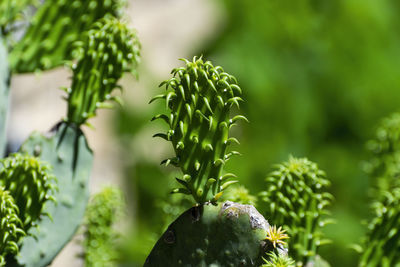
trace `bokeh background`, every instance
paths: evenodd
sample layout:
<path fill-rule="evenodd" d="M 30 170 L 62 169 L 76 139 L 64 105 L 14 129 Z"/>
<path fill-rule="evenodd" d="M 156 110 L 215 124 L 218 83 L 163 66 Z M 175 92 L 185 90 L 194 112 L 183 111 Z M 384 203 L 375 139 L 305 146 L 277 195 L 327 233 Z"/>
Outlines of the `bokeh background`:
<path fill-rule="evenodd" d="M 127 220 L 120 225 L 126 239 L 121 246 L 121 258 L 130 266 L 140 266 L 164 229 L 183 210 L 191 205 L 190 201 L 168 193 L 174 185 L 174 168 L 159 165 L 162 160 L 173 154 L 172 146 L 165 141 L 151 138 L 154 133 L 166 128 L 161 122 L 148 122 L 153 115 L 166 109 L 162 103 L 147 105 L 151 97 L 163 91 L 157 85 L 170 77 L 169 73 L 172 68 L 183 65 L 178 59 L 201 55 L 237 78 L 244 94 L 245 101 L 241 106 L 241 112 L 249 118 L 250 124 L 243 123 L 232 133 L 242 144 L 234 149 L 244 154 L 229 161 L 225 169 L 238 175 L 240 181 L 254 196 L 265 188 L 264 179 L 271 170 L 271 166 L 287 159 L 290 154 L 297 157 L 307 157 L 318 164 L 332 182 L 330 191 L 336 197 L 331 209 L 336 223 L 323 229 L 332 243 L 323 247 L 319 253 L 334 266 L 357 266 L 357 253 L 349 247 L 359 242 L 366 229 L 364 221 L 368 221 L 370 215 L 368 193 L 369 179 L 363 170 L 363 163 L 369 158 L 364 145 L 373 137 L 378 122 L 384 117 L 399 110 L 400 94 L 400 2 L 396 0 L 257 0 L 249 1 L 227 0 L 130 0 L 125 19 L 137 32 L 142 44 L 142 57 L 138 81 L 127 75 L 123 80 L 125 105 L 112 111 L 101 111 L 93 122 L 95 130 L 85 129 L 96 156 L 91 191 L 96 193 L 103 184 L 111 183 L 120 185 L 125 193 L 128 205 Z M 9 123 L 10 142 L 17 145 L 33 130 L 47 131 L 65 112 L 65 106 L 60 99 L 63 94 L 58 88 L 69 83 L 67 70 L 61 68 L 38 75 L 18 75 L 12 79 L 12 108 Z M 75 257 L 80 248 L 73 241 L 51 266 L 78 266 L 82 263 Z"/>

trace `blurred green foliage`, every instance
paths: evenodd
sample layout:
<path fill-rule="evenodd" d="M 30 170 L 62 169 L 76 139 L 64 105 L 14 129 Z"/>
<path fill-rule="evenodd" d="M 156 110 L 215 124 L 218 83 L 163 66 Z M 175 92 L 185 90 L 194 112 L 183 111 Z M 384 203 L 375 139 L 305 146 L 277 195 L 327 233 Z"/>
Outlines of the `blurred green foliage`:
<path fill-rule="evenodd" d="M 316 162 L 332 180 L 330 191 L 335 197 L 332 215 L 338 223 L 325 227 L 325 235 L 334 242 L 322 248 L 319 254 L 334 266 L 356 266 L 358 255 L 348 247 L 350 243 L 358 243 L 366 228 L 361 222 L 369 215 L 368 194 L 369 179 L 362 169 L 362 164 L 367 158 L 365 143 L 371 138 L 380 119 L 397 110 L 400 102 L 400 51 L 399 18 L 400 2 L 395 0 L 336 0 L 262 0 L 248 1 L 220 0 L 220 7 L 226 14 L 226 22 L 219 34 L 204 47 L 197 47 L 193 55 L 203 53 L 205 57 L 222 66 L 237 78 L 243 91 L 245 101 L 240 110 L 250 120 L 249 124 L 238 127 L 233 135 L 241 140 L 240 150 L 243 155 L 228 162 L 225 169 L 238 175 L 240 181 L 255 195 L 265 187 L 264 178 L 271 170 L 271 164 L 282 161 L 290 154 L 300 157 L 305 156 Z M 167 192 L 171 188 L 168 181 L 172 181 L 165 170 L 160 170 L 155 162 L 136 163 L 132 161 L 127 172 L 127 178 L 137 198 L 136 232 L 144 236 L 145 232 L 137 230 L 143 225 L 149 233 L 158 233 L 164 215 L 157 206 L 161 195 L 168 199 Z M 127 122 L 116 122 L 120 125 L 140 123 L 143 119 L 128 114 L 120 117 Z M 135 258 L 140 266 L 146 256 L 144 252 Z M 129 128 L 122 128 L 123 136 L 129 136 Z M 141 129 L 132 128 L 131 137 Z"/>

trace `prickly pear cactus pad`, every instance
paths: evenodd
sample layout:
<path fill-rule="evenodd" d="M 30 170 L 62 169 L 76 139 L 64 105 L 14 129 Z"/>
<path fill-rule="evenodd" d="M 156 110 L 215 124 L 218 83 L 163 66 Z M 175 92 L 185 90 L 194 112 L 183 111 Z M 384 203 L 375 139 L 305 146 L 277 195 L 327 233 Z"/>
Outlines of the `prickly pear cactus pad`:
<path fill-rule="evenodd" d="M 24 37 L 14 47 L 10 55 L 10 62 L 13 71 L 18 73 L 31 72 L 38 70 L 46 70 L 63 64 L 65 60 L 70 59 L 72 50 L 72 43 L 81 39 L 82 32 L 87 31 L 95 21 L 106 16 L 118 16 L 120 12 L 120 7 L 124 5 L 125 1 L 115 0 L 46 0 L 38 9 Z M 20 0 L 9 2 L 22 2 Z"/>
<path fill-rule="evenodd" d="M 8 253 L 14 255 L 18 253 L 18 243 L 21 238 L 25 235 L 22 222 L 19 217 L 19 210 L 13 198 L 10 193 L 0 186 L 0 266 L 6 266 L 5 257 Z"/>
<path fill-rule="evenodd" d="M 390 192 L 386 192 L 384 199 L 381 201 L 375 202 L 374 206 L 375 210 L 375 217 L 369 225 L 367 235 L 364 241 L 363 252 L 360 259 L 359 267 L 373 267 L 382 266 L 386 267 L 393 266 L 400 266 L 400 188 L 395 188 Z"/>
<path fill-rule="evenodd" d="M 2 157 L 5 151 L 6 143 L 6 123 L 9 97 L 9 73 L 7 57 L 7 51 L 4 43 L 0 33 L 0 157 Z"/>
<path fill-rule="evenodd" d="M 109 186 L 105 188 L 100 192 L 93 196 L 89 203 L 86 213 L 84 238 L 83 245 L 85 266 L 89 267 L 94 266 L 117 266 L 116 261 L 118 258 L 118 252 L 116 248 L 116 242 L 118 239 L 118 233 L 113 228 L 118 221 L 120 220 L 123 213 L 124 203 L 122 193 L 118 188 Z"/>
<path fill-rule="evenodd" d="M 321 227 L 330 222 L 330 221 L 324 217 L 328 214 L 327 207 L 330 203 L 333 197 L 325 190 L 330 183 L 325 176 L 324 172 L 318 169 L 318 165 L 305 158 L 296 158 L 290 157 L 288 161 L 278 165 L 266 180 L 267 184 L 267 190 L 260 193 L 261 199 L 266 202 L 266 213 L 273 223 L 278 225 L 282 225 L 290 237 L 288 244 L 290 249 L 289 253 L 292 258 L 301 266 L 313 261 L 318 251 L 318 247 L 329 241 L 322 238 Z"/>
<path fill-rule="evenodd" d="M 184 60 L 187 66 L 177 68 L 172 70 L 173 78 L 163 82 L 160 86 L 165 85 L 166 92 L 153 98 L 150 102 L 159 99 L 165 99 L 166 107 L 170 109 L 170 113 L 156 115 L 153 119 L 162 119 L 169 125 L 170 129 L 167 133 L 161 133 L 154 135 L 172 142 L 177 157 L 166 160 L 165 164 L 172 164 L 181 168 L 184 175 L 176 180 L 183 186 L 173 191 L 192 195 L 197 203 L 203 203 L 207 201 L 215 201 L 221 196 L 224 189 L 236 181 L 226 181 L 230 178 L 236 177 L 232 174 L 222 174 L 224 164 L 232 156 L 239 153 L 235 151 L 227 152 L 227 147 L 233 143 L 238 143 L 237 139 L 228 136 L 230 128 L 239 120 L 247 120 L 244 116 L 238 115 L 230 119 L 230 111 L 233 105 L 239 107 L 241 91 L 234 76 L 227 73 L 219 66 L 214 67 L 210 61 L 204 61 L 195 57 L 192 61 Z"/>
<path fill-rule="evenodd" d="M 87 144 L 85 137 L 79 128 L 65 123 L 60 123 L 49 135 L 45 136 L 41 134 L 37 133 L 32 134 L 29 138 L 22 146 L 20 152 L 35 155 L 52 166 L 54 174 L 57 178 L 58 186 L 58 191 L 53 195 L 58 203 L 50 202 L 46 203 L 46 211 L 51 217 L 45 217 L 37 222 L 38 227 L 34 227 L 29 230 L 29 235 L 22 240 L 20 252 L 15 259 L 19 262 L 14 266 L 27 266 L 25 267 L 47 266 L 73 236 L 83 219 L 89 196 L 88 184 L 93 158 L 92 153 Z"/>
<path fill-rule="evenodd" d="M 110 95 L 113 90 L 118 87 L 117 83 L 123 74 L 128 71 L 135 72 L 139 57 L 140 44 L 133 31 L 129 30 L 126 25 L 114 18 L 106 18 L 96 22 L 90 30 L 85 34 L 83 42 L 76 43 L 76 48 L 74 52 L 74 57 L 78 60 L 77 64 L 72 64 L 73 75 L 72 86 L 66 90 L 68 94 L 68 122 L 80 125 L 86 122 L 87 119 L 94 116 L 97 108 L 103 108 L 112 107 L 106 100 L 120 101 L 118 97 Z"/>
<path fill-rule="evenodd" d="M 217 205 L 208 204 L 193 207 L 184 213 L 170 225 L 163 235 L 158 241 L 145 262 L 144 266 L 251 266 L 260 266 L 264 261 L 262 259 L 269 256 L 265 253 L 274 251 L 280 254 L 285 254 L 286 252 L 279 243 L 275 249 L 270 241 L 265 239 L 268 233 L 270 227 L 268 223 L 260 213 L 252 206 L 239 204 L 228 201 Z"/>

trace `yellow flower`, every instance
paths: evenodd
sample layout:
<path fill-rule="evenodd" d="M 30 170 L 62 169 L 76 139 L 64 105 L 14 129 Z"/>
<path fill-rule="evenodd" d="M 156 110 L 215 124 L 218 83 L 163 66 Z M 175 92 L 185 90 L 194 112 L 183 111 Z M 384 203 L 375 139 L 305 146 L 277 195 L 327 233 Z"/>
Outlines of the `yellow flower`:
<path fill-rule="evenodd" d="M 277 244 L 283 244 L 281 245 L 287 244 L 282 240 L 287 239 L 290 237 L 286 234 L 285 235 L 286 230 L 282 230 L 282 228 L 281 227 L 277 228 L 274 224 L 274 226 L 269 227 L 265 240 L 268 240 L 273 243 L 273 247 L 274 245 L 275 249 Z"/>

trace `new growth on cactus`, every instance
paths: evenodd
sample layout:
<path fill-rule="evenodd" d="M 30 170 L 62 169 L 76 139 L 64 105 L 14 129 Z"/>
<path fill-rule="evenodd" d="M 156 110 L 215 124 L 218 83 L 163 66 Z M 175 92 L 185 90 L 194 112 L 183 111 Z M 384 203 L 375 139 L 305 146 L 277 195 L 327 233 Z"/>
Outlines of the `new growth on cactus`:
<path fill-rule="evenodd" d="M 5 36 L 7 36 L 12 30 L 16 21 L 17 21 L 23 17 L 23 13 L 27 6 L 30 5 L 37 4 L 38 0 L 8 0 L 4 1 L 4 0 L 0 2 L 0 35 Z"/>
<path fill-rule="evenodd" d="M 400 188 L 395 188 L 390 192 L 386 192 L 382 201 L 378 201 L 374 203 L 375 216 L 368 226 L 368 232 L 364 241 L 363 248 L 363 252 L 360 259 L 359 267 L 373 267 L 382 266 L 386 267 L 393 266 L 397 266 L 400 262 L 400 236 Z"/>
<path fill-rule="evenodd" d="M 289 256 L 280 254 L 276 254 L 275 252 L 269 252 L 268 254 L 267 252 L 268 260 L 264 258 L 265 263 L 260 267 L 295 267 L 295 261 L 290 258 Z"/>
<path fill-rule="evenodd" d="M 266 213 L 272 222 L 278 225 L 282 225 L 290 237 L 288 244 L 290 249 L 289 253 L 298 265 L 302 266 L 313 260 L 318 251 L 318 247 L 329 241 L 322 238 L 321 228 L 330 221 L 323 217 L 329 214 L 326 207 L 331 203 L 332 197 L 326 190 L 330 183 L 325 176 L 324 172 L 318 169 L 318 165 L 305 158 L 298 158 L 290 157 L 288 161 L 276 166 L 274 171 L 266 178 L 267 186 L 267 190 L 260 193 L 261 199 L 267 203 L 266 209 Z"/>
<path fill-rule="evenodd" d="M 94 24 L 90 30 L 84 36 L 83 41 L 75 43 L 76 47 L 74 55 L 78 62 L 72 64 L 73 78 L 71 88 L 66 89 L 68 95 L 67 99 L 68 103 L 68 111 L 67 122 L 79 125 L 83 124 L 90 118 L 94 116 L 97 108 L 106 108 L 111 106 L 105 101 L 112 100 L 121 103 L 120 97 L 115 96 L 111 96 L 111 92 L 118 87 L 117 82 L 126 71 L 135 72 L 139 59 L 139 54 L 140 44 L 134 32 L 127 28 L 125 24 L 114 18 L 104 18 Z"/>
<path fill-rule="evenodd" d="M 118 234 L 114 228 L 116 223 L 120 220 L 122 213 L 123 215 L 124 203 L 122 193 L 119 189 L 110 186 L 104 188 L 102 191 L 93 196 L 88 205 L 86 213 L 86 217 L 84 225 L 85 229 L 84 234 L 85 238 L 83 242 L 85 267 L 104 266 L 116 266 L 116 261 L 118 257 L 118 253 L 116 249 L 116 242 L 118 238 Z"/>
<path fill-rule="evenodd" d="M 18 253 L 19 249 L 18 244 L 20 239 L 26 234 L 23 228 L 23 224 L 19 216 L 19 210 L 16 204 L 14 199 L 9 192 L 4 189 L 4 187 L 0 186 L 0 227 L 0 266 L 5 266 L 6 263 L 5 260 L 6 255 L 10 254 L 14 255 Z"/>
<path fill-rule="evenodd" d="M 20 244 L 23 236 L 30 232 L 32 226 L 36 226 L 39 221 L 45 216 L 49 216 L 45 209 L 45 204 L 49 201 L 54 201 L 53 194 L 57 187 L 56 183 L 56 179 L 52 174 L 49 165 L 32 156 L 15 153 L 4 159 L 0 160 L 0 196 L 1 200 L 0 215 L 1 220 L 0 237 L 0 266 L 5 263 L 5 256 L 10 255 L 15 255 L 18 253 Z"/>
<path fill-rule="evenodd" d="M 372 157 L 367 164 L 366 170 L 372 179 L 373 193 L 373 197 L 378 199 L 392 188 L 400 186 L 400 113 L 395 113 L 390 116 L 382 120 L 376 131 L 375 139 L 370 140 L 367 144 L 367 148 L 370 152 Z"/>
<path fill-rule="evenodd" d="M 191 194 L 197 203 L 203 203 L 209 201 L 215 202 L 221 197 L 223 190 L 237 181 L 228 181 L 228 179 L 236 176 L 230 173 L 224 175 L 222 171 L 225 163 L 230 157 L 239 153 L 235 151 L 227 152 L 227 147 L 233 143 L 238 143 L 237 139 L 228 136 L 230 128 L 239 120 L 247 120 L 242 114 L 231 118 L 229 114 L 232 106 L 239 106 L 241 91 L 234 76 L 227 73 L 219 66 L 214 67 L 210 61 L 204 61 L 200 58 L 194 57 L 193 61 L 183 60 L 187 66 L 172 69 L 173 78 L 160 83 L 166 86 L 166 92 L 153 98 L 150 103 L 157 99 L 165 99 L 167 108 L 170 109 L 170 114 L 158 114 L 151 120 L 161 119 L 169 125 L 170 129 L 167 133 L 161 133 L 153 135 L 172 142 L 177 157 L 165 160 L 166 165 L 172 164 L 181 168 L 183 176 L 176 179 L 182 187 L 174 189 L 174 193 Z"/>
<path fill-rule="evenodd" d="M 12 49 L 10 57 L 10 63 L 12 71 L 20 73 L 31 72 L 38 70 L 47 70 L 63 64 L 67 60 L 71 58 L 72 44 L 76 41 L 82 39 L 82 33 L 90 29 L 93 23 L 106 16 L 115 17 L 119 17 L 120 9 L 126 1 L 116 0 L 75 0 L 71 1 L 61 0 L 45 1 L 41 4 L 33 18 L 30 25 L 22 39 Z M 17 1 L 5 1 L 8 2 L 23 2 L 19 0 Z"/>
<path fill-rule="evenodd" d="M 48 201 L 55 201 L 53 195 L 57 188 L 57 182 L 55 177 L 51 172 L 51 166 L 32 156 L 15 153 L 0 161 L 0 186 L 2 186 L 11 193 L 15 200 L 16 205 L 19 207 L 20 217 L 23 223 L 24 230 L 26 231 L 43 215 L 48 215 L 45 211 L 45 203 Z"/>

